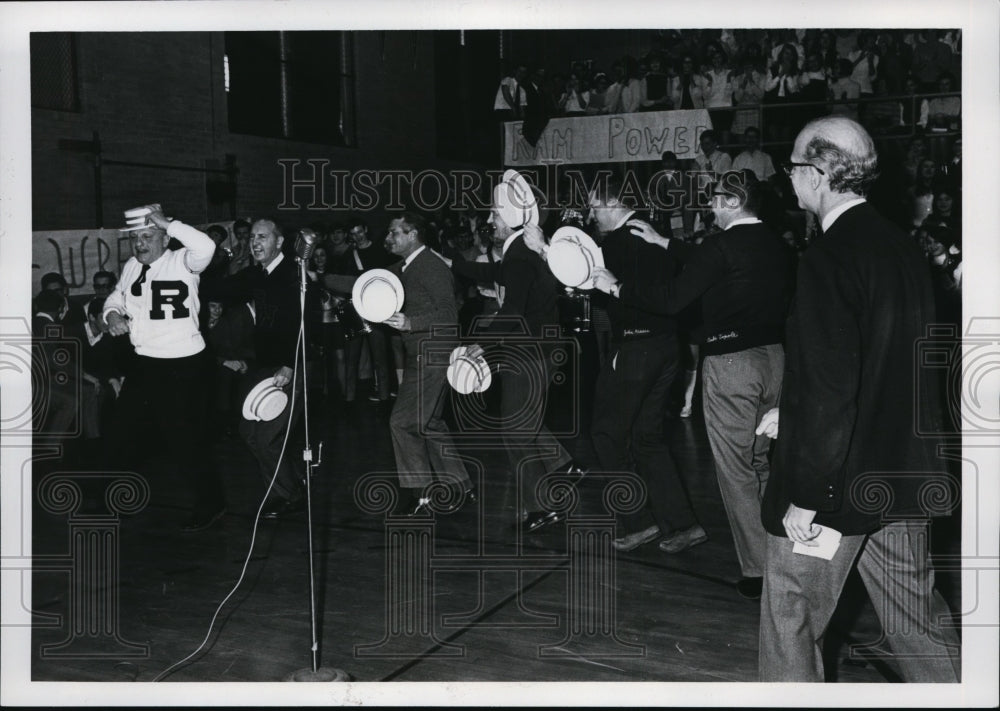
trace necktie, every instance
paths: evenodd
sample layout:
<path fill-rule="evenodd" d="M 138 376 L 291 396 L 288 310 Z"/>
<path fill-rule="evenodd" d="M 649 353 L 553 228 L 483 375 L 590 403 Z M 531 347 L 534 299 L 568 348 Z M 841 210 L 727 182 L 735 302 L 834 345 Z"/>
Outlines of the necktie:
<path fill-rule="evenodd" d="M 150 267 L 148 264 L 143 264 L 140 275 L 132 285 L 131 290 L 132 295 L 137 297 L 141 295 L 141 285 L 145 282 L 147 273 Z"/>

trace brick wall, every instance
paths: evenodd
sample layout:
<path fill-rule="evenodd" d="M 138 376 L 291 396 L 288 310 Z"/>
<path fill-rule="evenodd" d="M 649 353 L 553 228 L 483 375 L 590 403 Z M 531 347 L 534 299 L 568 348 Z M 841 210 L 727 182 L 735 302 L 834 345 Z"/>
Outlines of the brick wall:
<path fill-rule="evenodd" d="M 97 226 L 92 155 L 59 147 L 60 139 L 88 140 L 99 131 L 105 163 L 102 170 L 104 224 L 108 227 L 119 226 L 123 209 L 154 200 L 162 203 L 167 212 L 192 223 L 230 218 L 229 204 L 210 204 L 206 194 L 206 173 L 112 164 L 121 161 L 201 168 L 224 166 L 226 154 L 234 154 L 239 169 L 236 214 L 274 214 L 282 200 L 284 175 L 278 159 L 328 159 L 331 168 L 346 170 L 398 168 L 415 169 L 455 167 L 435 158 L 433 40 L 429 32 L 360 32 L 355 34 L 356 147 L 344 148 L 229 133 L 223 71 L 224 35 L 214 33 L 82 33 L 78 35 L 78 65 L 81 111 L 76 113 L 36 109 L 32 110 L 33 216 L 35 231 Z M 333 216 L 303 209 L 282 212 L 278 218 L 292 227 Z M 378 211 L 370 217 L 376 225 L 386 217 Z"/>

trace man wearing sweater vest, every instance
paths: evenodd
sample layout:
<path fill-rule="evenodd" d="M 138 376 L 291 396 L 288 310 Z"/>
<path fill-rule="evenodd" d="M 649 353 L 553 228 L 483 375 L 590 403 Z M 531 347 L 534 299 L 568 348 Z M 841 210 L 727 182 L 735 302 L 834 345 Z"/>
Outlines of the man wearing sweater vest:
<path fill-rule="evenodd" d="M 158 205 L 148 205 L 150 211 L 144 223 L 125 228 L 134 254 L 123 267 L 120 280 L 105 302 L 102 315 L 112 337 L 128 334 L 136 354 L 124 383 L 107 440 L 110 465 L 116 469 L 135 468 L 153 441 L 161 441 L 172 455 L 180 475 L 187 477 L 195 494 L 194 512 L 183 530 L 198 531 L 209 527 L 225 514 L 221 476 L 210 466 L 204 450 L 206 400 L 204 396 L 210 364 L 198 322 L 200 273 L 211 261 L 216 245 L 209 236 L 177 220 L 166 218 Z M 166 249 L 172 237 L 184 245 L 178 251 Z M 157 430 L 158 438 L 150 438 L 150 426 Z"/>
<path fill-rule="evenodd" d="M 447 365 L 425 360 L 421 353 L 421 341 L 430 338 L 435 327 L 456 326 L 458 317 L 453 278 L 447 266 L 428 249 L 423 242 L 427 227 L 423 217 L 408 212 L 391 221 L 385 243 L 386 249 L 404 261 L 393 266 L 403 285 L 405 300 L 402 312 L 395 313 L 384 323 L 401 332 L 405 353 L 404 373 L 390 419 L 390 426 L 400 486 L 409 492 L 408 515 L 428 514 L 429 499 L 425 488 L 437 479 L 456 489 L 455 506 L 475 499 L 472 484 L 463 462 L 457 457 L 452 437 L 442 415 L 447 386 L 446 379 Z M 449 349 L 448 343 L 435 338 L 435 349 Z M 459 345 L 456 338 L 451 347 Z"/>
<path fill-rule="evenodd" d="M 732 530 L 743 577 L 737 585 L 738 592 L 752 600 L 760 597 L 766 550 L 766 534 L 760 518 L 761 502 L 769 473 L 768 454 L 769 438 L 754 433 L 759 419 L 779 402 L 784 361 L 783 328 L 790 292 L 791 262 L 779 238 L 757 218 L 764 195 L 764 187 L 749 170 L 727 173 L 715 184 L 712 211 L 722 232 L 709 236 L 699 247 L 659 236 L 646 222 L 632 221 L 632 233 L 674 255 L 685 264 L 681 275 L 664 283 L 618 282 L 614 275 L 604 271 L 597 276 L 598 287 L 616 295 L 622 303 L 673 315 L 701 297 L 704 328 L 703 395 L 706 428 L 715 463 L 718 480 Z"/>

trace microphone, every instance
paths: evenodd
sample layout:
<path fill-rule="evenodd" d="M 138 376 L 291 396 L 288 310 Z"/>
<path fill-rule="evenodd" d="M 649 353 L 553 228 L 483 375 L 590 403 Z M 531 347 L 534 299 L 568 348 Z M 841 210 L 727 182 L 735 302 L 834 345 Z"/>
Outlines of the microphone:
<path fill-rule="evenodd" d="M 304 262 L 309 260 L 313 254 L 318 240 L 316 233 L 312 230 L 308 228 L 304 228 L 298 231 L 294 249 L 296 257 Z"/>

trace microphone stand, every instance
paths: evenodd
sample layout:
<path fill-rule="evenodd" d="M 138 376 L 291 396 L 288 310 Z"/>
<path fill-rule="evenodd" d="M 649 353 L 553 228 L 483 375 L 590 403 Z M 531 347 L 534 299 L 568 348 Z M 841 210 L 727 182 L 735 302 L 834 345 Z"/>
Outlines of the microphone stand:
<path fill-rule="evenodd" d="M 319 460 L 313 462 L 309 436 L 308 386 L 306 372 L 307 359 L 305 329 L 307 277 L 307 259 L 297 258 L 299 264 L 300 284 L 300 324 L 299 337 L 301 341 L 301 360 L 295 365 L 302 368 L 304 429 L 305 441 L 302 455 L 306 470 L 305 482 L 306 490 L 307 531 L 309 566 L 311 645 L 312 667 L 293 672 L 286 677 L 285 681 L 349 681 L 349 675 L 341 669 L 319 667 L 319 647 L 317 637 L 313 540 L 311 485 L 313 467 L 319 465 L 322 454 L 322 442 L 319 448 Z"/>

